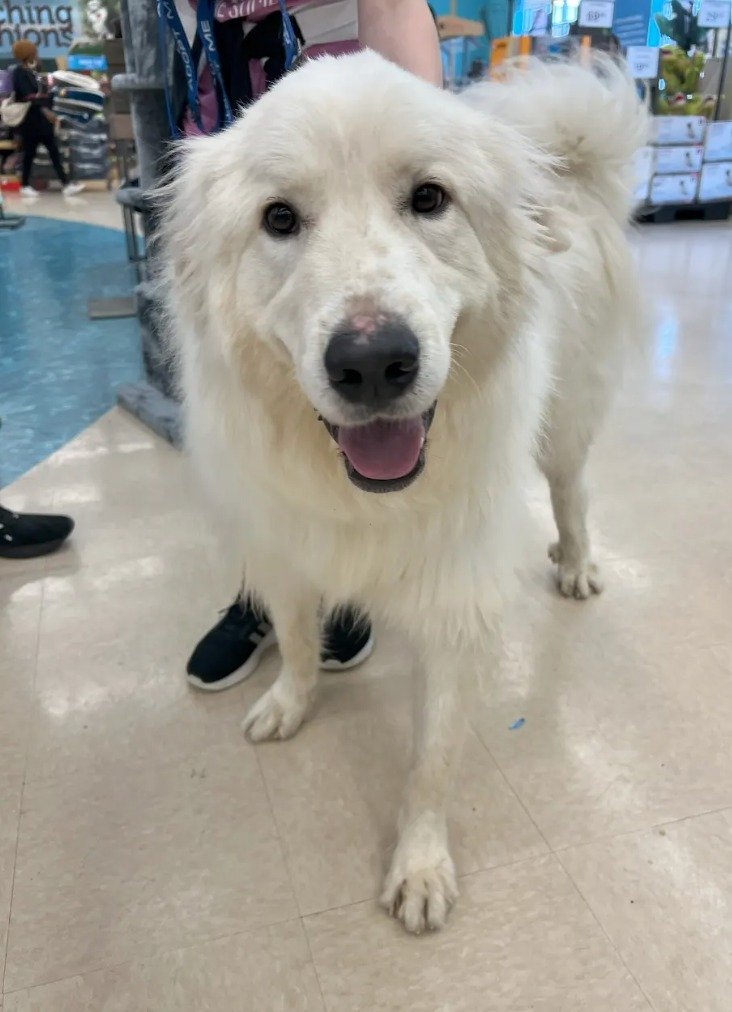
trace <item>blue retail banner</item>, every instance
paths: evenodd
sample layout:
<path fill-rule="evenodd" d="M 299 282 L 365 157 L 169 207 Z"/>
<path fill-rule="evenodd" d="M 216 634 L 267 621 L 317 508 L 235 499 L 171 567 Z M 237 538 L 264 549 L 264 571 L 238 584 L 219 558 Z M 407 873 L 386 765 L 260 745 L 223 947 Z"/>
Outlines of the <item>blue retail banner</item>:
<path fill-rule="evenodd" d="M 613 24 L 613 30 L 623 47 L 647 44 L 648 29 L 651 7 L 651 0 L 616 0 L 615 5 Z"/>
<path fill-rule="evenodd" d="M 73 54 L 68 56 L 66 65 L 68 70 L 80 72 L 104 72 L 108 69 L 107 58 L 103 55 L 77 54 Z"/>

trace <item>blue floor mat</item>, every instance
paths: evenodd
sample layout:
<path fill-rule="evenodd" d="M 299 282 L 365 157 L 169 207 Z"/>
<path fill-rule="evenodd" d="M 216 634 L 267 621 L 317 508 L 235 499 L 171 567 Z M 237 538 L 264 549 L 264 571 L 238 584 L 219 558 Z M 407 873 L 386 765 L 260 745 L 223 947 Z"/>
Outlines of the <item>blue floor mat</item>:
<path fill-rule="evenodd" d="M 88 320 L 88 299 L 131 295 L 135 282 L 134 274 L 127 262 L 123 233 L 93 225 L 30 217 L 21 229 L 0 234 L 0 431 L 0 487 L 6 485 L 67 442 L 114 404 L 116 390 L 121 384 L 138 380 L 143 375 L 137 319 Z"/>

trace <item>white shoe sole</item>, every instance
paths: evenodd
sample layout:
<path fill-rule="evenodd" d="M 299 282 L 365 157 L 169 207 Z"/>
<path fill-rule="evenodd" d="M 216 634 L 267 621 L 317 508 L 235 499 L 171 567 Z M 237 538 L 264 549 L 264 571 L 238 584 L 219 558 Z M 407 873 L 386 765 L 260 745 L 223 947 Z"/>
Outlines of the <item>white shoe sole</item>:
<path fill-rule="evenodd" d="M 205 682 L 193 674 L 187 673 L 187 681 L 198 690 L 209 692 L 223 691 L 244 681 L 253 675 L 258 667 L 265 652 L 277 644 L 276 633 L 272 629 L 264 638 L 246 663 L 229 675 L 212 683 Z M 332 673 L 344 672 L 353 669 L 366 661 L 372 654 L 374 647 L 374 639 L 371 635 L 366 643 L 359 652 L 346 662 L 340 662 L 336 660 L 325 661 L 320 666 L 321 670 Z"/>

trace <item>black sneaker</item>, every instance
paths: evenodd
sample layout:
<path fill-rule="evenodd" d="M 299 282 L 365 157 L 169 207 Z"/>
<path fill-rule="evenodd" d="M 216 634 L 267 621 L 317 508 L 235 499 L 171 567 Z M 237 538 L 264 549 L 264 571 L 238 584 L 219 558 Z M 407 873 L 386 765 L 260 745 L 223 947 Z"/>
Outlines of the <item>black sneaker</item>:
<path fill-rule="evenodd" d="M 370 622 L 351 608 L 344 608 L 329 617 L 325 625 L 323 648 L 321 656 L 321 669 L 327 671 L 345 671 L 356 667 L 365 661 L 372 653 L 374 644 Z"/>
<path fill-rule="evenodd" d="M 61 515 L 40 515 L 16 513 L 0 506 L 0 557 L 11 558 L 30 558 L 45 555 L 57 550 L 73 531 L 74 523 L 71 518 Z"/>
<path fill-rule="evenodd" d="M 253 609 L 250 602 L 237 599 L 225 612 L 220 620 L 197 644 L 188 662 L 187 669 L 188 681 L 198 689 L 213 691 L 223 690 L 239 683 L 253 674 L 266 650 L 276 643 L 274 631 L 268 620 Z"/>
<path fill-rule="evenodd" d="M 276 643 L 276 634 L 267 617 L 255 611 L 248 599 L 241 603 L 238 599 L 224 614 L 220 621 L 206 634 L 193 651 L 187 666 L 188 681 L 197 688 L 209 691 L 219 691 L 237 684 L 253 674 L 266 650 Z M 346 609 L 327 623 L 325 643 L 321 663 L 324 669 L 332 671 L 348 670 L 365 661 L 373 650 L 373 640 L 369 623 L 357 617 L 353 611 Z"/>

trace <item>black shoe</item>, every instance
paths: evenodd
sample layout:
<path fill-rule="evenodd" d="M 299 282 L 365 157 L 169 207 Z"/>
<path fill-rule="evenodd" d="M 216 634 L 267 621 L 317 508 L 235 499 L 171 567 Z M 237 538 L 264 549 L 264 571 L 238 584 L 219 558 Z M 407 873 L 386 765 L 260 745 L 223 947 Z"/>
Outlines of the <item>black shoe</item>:
<path fill-rule="evenodd" d="M 16 513 L 0 507 L 0 557 L 11 558 L 30 558 L 45 555 L 55 551 L 61 546 L 75 528 L 72 518 L 60 515 L 40 515 Z"/>
<path fill-rule="evenodd" d="M 253 674 L 266 650 L 277 642 L 275 632 L 266 616 L 256 612 L 248 600 L 241 602 L 237 600 L 225 613 L 220 621 L 206 634 L 193 651 L 187 666 L 188 681 L 197 688 L 209 691 L 219 691 L 237 684 Z M 351 610 L 344 610 L 336 621 L 332 619 L 326 627 L 326 637 L 321 663 L 325 670 L 347 670 L 365 661 L 373 649 L 373 641 L 369 624 L 357 618 Z"/>
<path fill-rule="evenodd" d="M 330 616 L 325 625 L 323 648 L 321 656 L 321 669 L 328 671 L 343 671 L 351 669 L 361 664 L 371 655 L 374 644 L 370 623 L 351 608 L 345 608 L 338 611 L 335 616 Z"/>
<path fill-rule="evenodd" d="M 237 599 L 226 611 L 221 619 L 197 644 L 188 662 L 187 669 L 188 681 L 197 688 L 210 691 L 219 691 L 237 684 L 253 674 L 266 650 L 276 643 L 274 631 L 267 618 L 254 610 L 248 600 L 241 602 Z"/>

